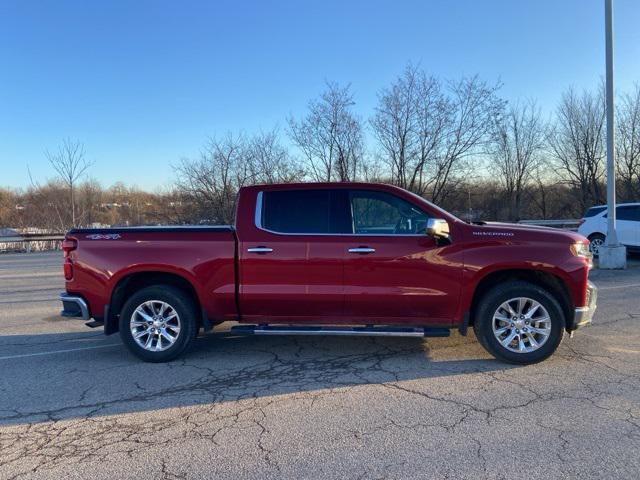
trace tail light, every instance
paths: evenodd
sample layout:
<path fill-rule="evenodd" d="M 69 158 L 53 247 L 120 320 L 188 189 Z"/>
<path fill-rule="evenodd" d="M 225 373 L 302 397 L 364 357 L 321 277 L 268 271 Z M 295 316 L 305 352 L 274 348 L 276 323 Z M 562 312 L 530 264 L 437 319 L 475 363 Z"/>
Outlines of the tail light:
<path fill-rule="evenodd" d="M 67 257 L 71 251 L 77 249 L 77 240 L 73 238 L 65 238 L 62 242 L 61 246 L 64 253 L 64 256 Z"/>
<path fill-rule="evenodd" d="M 62 242 L 62 247 L 64 258 L 63 268 L 64 276 L 66 280 L 71 280 L 73 277 L 73 263 L 69 253 L 78 248 L 77 247 L 77 240 L 72 238 L 65 238 Z"/>

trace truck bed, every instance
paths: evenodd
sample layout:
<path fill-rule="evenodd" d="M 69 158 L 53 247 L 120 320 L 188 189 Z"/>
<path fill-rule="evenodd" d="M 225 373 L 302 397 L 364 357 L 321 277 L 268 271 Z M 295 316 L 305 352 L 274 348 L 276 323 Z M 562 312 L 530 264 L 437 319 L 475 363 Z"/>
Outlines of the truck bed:
<path fill-rule="evenodd" d="M 77 240 L 77 247 L 69 253 L 73 266 L 73 279 L 67 282 L 67 292 L 82 296 L 88 304 L 92 317 L 104 318 L 104 309 L 111 301 L 117 289 L 136 276 L 136 281 L 142 281 L 140 275 L 145 276 L 144 281 L 162 283 L 170 275 L 182 278 L 192 285 L 202 310 L 212 322 L 235 319 L 237 315 L 235 258 L 237 253 L 237 244 L 235 230 L 232 226 L 163 226 L 143 227 L 89 228 L 73 229 L 68 232 L 67 238 Z"/>

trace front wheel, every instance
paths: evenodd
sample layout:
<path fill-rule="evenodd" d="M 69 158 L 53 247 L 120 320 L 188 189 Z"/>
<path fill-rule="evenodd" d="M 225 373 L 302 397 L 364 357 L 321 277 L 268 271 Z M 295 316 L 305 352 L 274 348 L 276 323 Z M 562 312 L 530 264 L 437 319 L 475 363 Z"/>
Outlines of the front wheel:
<path fill-rule="evenodd" d="M 529 282 L 516 281 L 497 286 L 485 294 L 479 303 L 474 323 L 474 330 L 479 341 L 486 350 L 497 358 L 511 363 L 528 364 L 539 362 L 549 357 L 558 347 L 563 337 L 565 326 L 564 314 L 556 299 L 546 290 Z"/>
<path fill-rule="evenodd" d="M 143 360 L 150 362 L 164 362 L 174 359 L 190 347 L 197 333 L 196 310 L 192 299 L 179 289 L 163 285 L 157 285 L 144 288 L 133 294 L 126 302 L 121 312 L 119 330 L 123 342 L 131 352 Z"/>

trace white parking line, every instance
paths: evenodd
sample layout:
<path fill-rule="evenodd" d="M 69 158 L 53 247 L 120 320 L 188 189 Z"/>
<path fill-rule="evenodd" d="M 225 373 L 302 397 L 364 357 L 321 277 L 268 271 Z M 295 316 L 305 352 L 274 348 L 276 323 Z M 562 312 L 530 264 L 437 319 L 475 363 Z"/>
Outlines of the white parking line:
<path fill-rule="evenodd" d="M 34 353 L 13 355 L 0 357 L 0 360 L 4 360 L 11 359 L 31 357 L 36 356 L 40 356 L 53 354 L 66 353 L 78 351 L 89 350 L 119 346 L 122 344 L 108 344 L 110 345 L 105 345 L 85 347 L 79 348 L 60 350 L 45 352 L 40 352 Z"/>
<path fill-rule="evenodd" d="M 627 285 L 618 285 L 612 286 L 598 287 L 598 290 L 611 290 L 616 289 L 627 288 L 640 287 L 640 284 L 631 284 Z"/>

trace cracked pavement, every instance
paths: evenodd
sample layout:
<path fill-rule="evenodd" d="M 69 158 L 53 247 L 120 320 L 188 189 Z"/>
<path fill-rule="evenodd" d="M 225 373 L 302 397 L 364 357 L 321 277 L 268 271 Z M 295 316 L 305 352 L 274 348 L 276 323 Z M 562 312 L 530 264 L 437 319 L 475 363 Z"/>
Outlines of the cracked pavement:
<path fill-rule="evenodd" d="M 473 334 L 447 338 L 247 337 L 231 335 L 226 324 L 197 339 L 193 352 L 169 364 L 144 364 L 126 352 L 117 336 L 105 337 L 100 329 L 90 330 L 80 320 L 61 319 L 57 295 L 63 288 L 60 252 L 0 256 L 0 478 L 153 478 L 176 479 L 205 478 L 325 478 L 334 479 L 431 478 L 638 478 L 640 470 L 640 282 L 639 266 L 620 272 L 593 271 L 592 279 L 599 287 L 599 307 L 592 326 L 578 331 L 572 340 L 566 337 L 555 356 L 540 364 L 522 367 L 503 364 L 491 358 L 476 342 Z"/>

